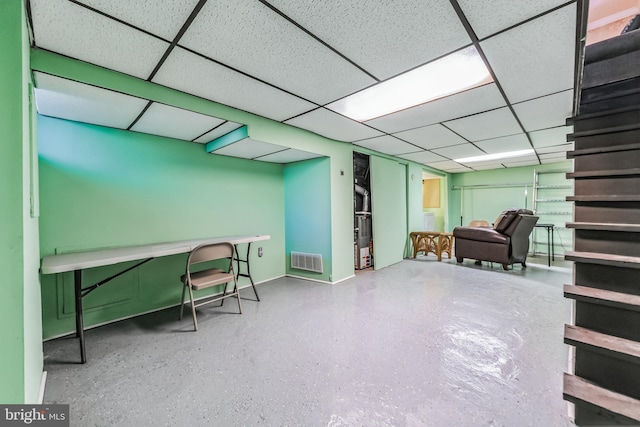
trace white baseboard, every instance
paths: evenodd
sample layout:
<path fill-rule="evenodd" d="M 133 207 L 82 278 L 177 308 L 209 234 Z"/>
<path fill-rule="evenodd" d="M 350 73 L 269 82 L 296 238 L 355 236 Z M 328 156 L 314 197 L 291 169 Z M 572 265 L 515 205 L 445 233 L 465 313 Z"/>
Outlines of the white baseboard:
<path fill-rule="evenodd" d="M 297 279 L 311 281 L 326 284 L 334 285 L 341 282 L 352 278 L 355 277 L 355 274 L 333 282 L 322 280 L 316 279 L 290 274 L 286 274 L 286 277 L 296 278 Z"/>
<path fill-rule="evenodd" d="M 37 404 L 41 405 L 43 402 L 44 397 L 45 387 L 47 376 L 47 371 L 43 371 L 41 379 L 41 382 L 38 397 Z"/>

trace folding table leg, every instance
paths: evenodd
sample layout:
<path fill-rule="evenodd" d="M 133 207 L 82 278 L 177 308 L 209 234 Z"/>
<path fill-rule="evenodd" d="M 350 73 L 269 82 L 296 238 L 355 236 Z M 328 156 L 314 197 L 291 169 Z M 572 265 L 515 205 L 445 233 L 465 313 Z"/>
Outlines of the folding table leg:
<path fill-rule="evenodd" d="M 75 270 L 74 273 L 75 300 L 76 322 L 76 333 L 79 340 L 80 347 L 81 363 L 84 364 L 87 362 L 85 345 L 84 334 L 83 322 L 82 287 L 82 270 Z"/>

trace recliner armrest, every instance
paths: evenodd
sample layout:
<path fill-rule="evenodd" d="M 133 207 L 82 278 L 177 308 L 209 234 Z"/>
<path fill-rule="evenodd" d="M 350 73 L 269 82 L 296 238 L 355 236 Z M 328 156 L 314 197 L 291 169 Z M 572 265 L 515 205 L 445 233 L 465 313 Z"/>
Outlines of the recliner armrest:
<path fill-rule="evenodd" d="M 460 226 L 454 228 L 453 231 L 454 238 L 459 239 L 464 239 L 485 242 L 507 244 L 509 243 L 509 237 L 496 231 L 495 229 L 490 228 L 476 227 Z"/>

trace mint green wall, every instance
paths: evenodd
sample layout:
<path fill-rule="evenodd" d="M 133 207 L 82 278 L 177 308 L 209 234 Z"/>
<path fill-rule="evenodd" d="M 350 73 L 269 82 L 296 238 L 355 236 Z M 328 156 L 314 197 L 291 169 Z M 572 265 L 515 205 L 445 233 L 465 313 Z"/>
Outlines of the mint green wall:
<path fill-rule="evenodd" d="M 515 168 L 499 169 L 455 174 L 451 175 L 449 191 L 449 220 L 452 227 L 460 225 L 461 207 L 461 190 L 452 190 L 451 188 L 457 186 L 480 185 L 487 185 L 490 187 L 484 188 L 465 189 L 462 209 L 463 225 L 474 219 L 482 219 L 493 222 L 502 210 L 513 207 L 533 209 L 533 188 L 534 170 L 544 171 L 561 169 L 570 170 L 572 166 L 570 161 L 558 163 Z M 565 184 L 571 182 L 562 176 L 559 184 Z M 527 189 L 527 194 L 525 199 L 525 184 Z M 505 184 L 509 186 L 497 187 Z M 512 184 L 524 184 L 516 186 Z"/>
<path fill-rule="evenodd" d="M 370 159 L 371 177 L 371 205 L 372 209 L 374 268 L 379 269 L 401 261 L 408 252 L 407 209 L 407 165 L 391 160 L 371 155 Z"/>
<path fill-rule="evenodd" d="M 310 278 L 315 280 L 330 281 L 331 270 L 331 213 L 330 158 L 320 158 L 285 165 L 284 172 L 286 255 L 286 274 Z M 310 253 L 321 254 L 323 259 L 323 274 L 297 269 L 291 269 L 290 262 L 290 251 L 297 251 Z"/>
<path fill-rule="evenodd" d="M 37 163 L 33 163 L 31 155 L 32 146 L 29 96 L 30 90 L 29 52 L 23 1 L 18 0 L 4 0 L 0 5 L 0 68 L 2 72 L 0 83 L 0 129 L 4 138 L 3 151 L 0 161 L 0 239 L 0 268 L 3 273 L 0 302 L 0 341 L 3 345 L 0 369 L 0 403 L 36 403 L 42 371 L 42 337 L 38 272 L 39 263 L 37 210 L 32 210 L 32 201 L 38 200 L 37 185 L 33 185 L 32 179 L 37 176 Z"/>
<path fill-rule="evenodd" d="M 90 248 L 143 244 L 202 237 L 249 234 L 268 234 L 272 239 L 258 243 L 264 248 L 264 257 L 258 258 L 252 250 L 252 275 L 257 282 L 284 275 L 284 182 L 282 165 L 231 158 L 207 154 L 201 145 L 178 140 L 39 116 L 40 170 L 41 256 Z M 185 255 L 156 259 L 106 285 L 85 298 L 85 322 L 87 326 L 159 308 L 178 304 L 181 290 L 179 276 L 184 269 Z M 73 330 L 72 275 L 42 275 L 44 335 L 50 337 Z M 102 278 L 122 267 L 90 269 L 85 276 L 87 281 Z"/>
<path fill-rule="evenodd" d="M 307 131 L 275 122 L 271 120 L 196 97 L 129 76 L 49 52 L 36 49 L 31 50 L 32 69 L 129 94 L 248 125 L 250 137 L 263 141 L 317 153 L 331 158 L 330 171 L 331 195 L 331 238 L 332 250 L 331 265 L 332 269 L 330 279 L 335 282 L 353 276 L 353 209 L 352 205 L 353 191 L 352 145 L 325 138 Z"/>

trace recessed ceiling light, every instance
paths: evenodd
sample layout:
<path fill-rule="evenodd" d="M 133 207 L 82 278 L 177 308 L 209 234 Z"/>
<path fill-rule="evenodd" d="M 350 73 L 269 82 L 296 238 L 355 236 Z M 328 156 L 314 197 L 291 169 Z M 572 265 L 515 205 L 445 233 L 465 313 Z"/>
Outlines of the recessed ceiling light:
<path fill-rule="evenodd" d="M 492 82 L 493 80 L 484 62 L 473 45 L 447 56 L 375 85 L 327 105 L 329 109 L 361 122 L 401 110 Z"/>
<path fill-rule="evenodd" d="M 527 149 L 525 150 L 520 150 L 516 151 L 499 153 L 482 155 L 478 156 L 464 158 L 454 159 L 455 162 L 466 164 L 469 163 L 485 161 L 495 160 L 507 158 L 519 157 L 534 154 L 534 149 Z"/>

